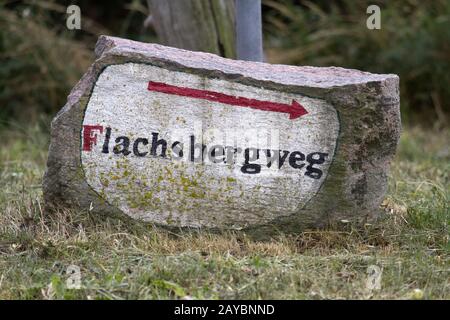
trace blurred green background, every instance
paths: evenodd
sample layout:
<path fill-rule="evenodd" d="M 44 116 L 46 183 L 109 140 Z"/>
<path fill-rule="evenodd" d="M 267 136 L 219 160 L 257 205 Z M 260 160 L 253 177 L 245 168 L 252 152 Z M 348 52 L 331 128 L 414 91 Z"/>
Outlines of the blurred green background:
<path fill-rule="evenodd" d="M 341 1 L 263 0 L 264 45 L 267 62 L 297 65 L 340 66 L 378 73 L 394 73 L 400 75 L 402 119 L 404 123 L 416 123 L 439 128 L 446 127 L 449 119 L 450 81 L 450 0 L 423 1 L 413 0 L 383 1 Z M 68 93 L 93 61 L 93 49 L 98 36 L 103 33 L 148 42 L 159 42 L 151 26 L 143 26 L 149 12 L 145 0 L 139 0 L 98 2 L 88 1 L 10 1 L 0 0 L 0 122 L 2 127 L 14 122 L 32 123 L 53 115 L 64 105 Z M 81 7 L 82 29 L 71 31 L 66 28 L 66 7 L 72 3 Z M 381 30 L 370 30 L 366 28 L 367 6 L 375 3 L 381 7 Z"/>
<path fill-rule="evenodd" d="M 22 1 L 0 0 L 0 173 L 0 299 L 172 299 L 176 298 L 213 299 L 450 299 L 450 240 L 450 130 L 449 121 L 450 75 L 450 0 L 417 1 L 413 0 L 367 1 L 347 0 L 333 1 L 263 0 L 264 44 L 268 62 L 298 65 L 341 66 L 381 73 L 395 73 L 400 76 L 402 116 L 404 127 L 389 177 L 389 189 L 382 206 L 384 212 L 379 222 L 362 226 L 346 223 L 326 230 L 307 230 L 294 237 L 284 236 L 269 242 L 257 242 L 237 234 L 185 233 L 181 234 L 81 210 L 47 211 L 44 206 L 41 184 L 47 158 L 50 120 L 63 106 L 72 87 L 93 62 L 95 42 L 101 33 L 149 42 L 158 42 L 155 31 L 144 23 L 149 14 L 145 0 L 112 1 Z M 82 290 L 67 289 L 65 268 L 73 264 L 80 265 L 83 276 Z M 71 31 L 66 28 L 66 7 L 77 3 L 81 8 L 82 30 Z M 367 266 L 383 267 L 382 290 L 367 291 Z M 368 30 L 366 9 L 370 3 L 381 7 L 381 30 Z"/>

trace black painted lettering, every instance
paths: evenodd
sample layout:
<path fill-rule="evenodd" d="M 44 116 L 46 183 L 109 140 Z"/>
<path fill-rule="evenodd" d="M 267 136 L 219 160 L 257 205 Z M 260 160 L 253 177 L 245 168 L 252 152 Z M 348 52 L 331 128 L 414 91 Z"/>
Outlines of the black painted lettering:
<path fill-rule="evenodd" d="M 209 160 L 213 163 L 221 163 L 225 161 L 225 151 L 223 146 L 219 145 L 215 145 L 211 147 L 209 153 Z"/>
<path fill-rule="evenodd" d="M 133 151 L 134 155 L 141 157 L 143 157 L 147 155 L 148 154 L 147 150 L 146 152 L 140 152 L 139 149 L 139 144 L 146 145 L 148 145 L 148 139 L 144 138 L 137 138 L 133 144 Z"/>
<path fill-rule="evenodd" d="M 129 150 L 130 141 L 128 137 L 124 136 L 119 136 L 119 137 L 115 139 L 116 144 L 113 149 L 114 154 L 118 154 L 122 153 L 125 156 L 129 155 L 131 153 Z"/>
<path fill-rule="evenodd" d="M 102 149 L 102 153 L 108 154 L 109 152 L 109 145 L 111 133 L 111 128 L 109 127 L 106 128 L 105 138 Z"/>
<path fill-rule="evenodd" d="M 324 163 L 326 158 L 328 155 L 328 153 L 314 152 L 307 155 L 307 162 L 310 164 L 306 167 L 306 171 L 305 175 L 311 178 L 315 179 L 319 179 L 321 178 L 323 173 L 320 169 L 313 167 L 316 163 L 317 164 L 319 165 Z"/>
<path fill-rule="evenodd" d="M 291 153 L 289 157 L 289 164 L 292 168 L 299 169 L 303 168 L 305 165 L 306 164 L 302 162 L 305 160 L 305 156 L 302 152 L 298 151 L 295 151 Z"/>
<path fill-rule="evenodd" d="M 238 147 L 236 148 L 231 146 L 227 146 L 225 147 L 226 153 L 226 159 L 225 163 L 230 164 L 235 164 L 236 154 L 240 154 L 242 151 L 242 149 Z"/>
<path fill-rule="evenodd" d="M 204 158 L 204 154 L 206 147 L 207 146 L 199 143 L 196 143 L 195 141 L 195 137 L 196 136 L 192 135 L 190 137 L 191 144 L 190 145 L 190 161 L 198 163 L 202 163 Z M 195 154 L 198 149 L 199 153 L 198 157 L 195 156 Z"/>
<path fill-rule="evenodd" d="M 176 141 L 171 145 L 173 155 L 173 159 L 178 160 L 183 158 L 183 144 L 181 143 L 182 142 Z"/>
<path fill-rule="evenodd" d="M 261 165 L 253 163 L 250 163 L 250 161 L 255 161 L 259 159 L 259 149 L 251 148 L 247 148 L 244 150 L 244 154 L 245 160 L 244 164 L 241 168 L 241 172 L 248 174 L 256 174 L 260 173 L 261 169 Z M 252 151 L 252 155 L 250 158 L 250 151 Z"/>
<path fill-rule="evenodd" d="M 152 141 L 151 151 L 150 152 L 152 156 L 157 156 L 157 150 L 160 145 L 161 147 L 161 152 L 160 156 L 162 157 L 166 157 L 167 143 L 167 141 L 163 139 L 159 139 L 158 141 L 158 133 L 154 133 L 153 131 L 152 136 L 153 136 Z"/>
<path fill-rule="evenodd" d="M 275 150 L 266 149 L 265 152 L 267 160 L 267 167 L 270 168 L 274 163 L 278 163 L 278 169 L 280 169 L 284 163 L 289 153 L 289 151 Z M 281 152 L 283 152 L 283 155 L 281 155 Z"/>
<path fill-rule="evenodd" d="M 280 149 L 279 154 L 280 152 L 279 161 L 279 168 L 280 170 L 283 165 L 286 159 L 290 152 L 285 150 L 281 151 Z M 283 152 L 283 155 L 281 155 L 281 152 Z"/>

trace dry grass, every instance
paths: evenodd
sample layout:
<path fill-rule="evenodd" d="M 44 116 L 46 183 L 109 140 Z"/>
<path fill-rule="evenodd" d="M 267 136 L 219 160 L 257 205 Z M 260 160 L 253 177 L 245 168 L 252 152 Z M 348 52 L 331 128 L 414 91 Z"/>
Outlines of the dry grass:
<path fill-rule="evenodd" d="M 448 178 L 449 170 L 448 131 L 430 133 L 419 129 L 407 130 L 402 139 L 398 158 L 393 166 L 389 194 L 384 204 L 386 213 L 382 220 L 374 225 L 356 226 L 344 224 L 333 230 L 306 231 L 296 236 L 283 235 L 267 241 L 255 241 L 243 234 L 231 232 L 220 234 L 186 231 L 176 233 L 135 222 L 125 218 L 120 219 L 67 210 L 50 213 L 43 210 L 40 182 L 45 165 L 47 135 L 37 127 L 0 132 L 4 145 L 0 152 L 0 274 L 0 298 L 41 299 L 72 298 L 95 299 L 164 299 L 168 298 L 295 299 L 361 298 L 400 299 L 416 297 L 433 298 L 450 298 Z M 382 268 L 381 290 L 370 290 L 367 286 L 367 269 L 371 264 Z M 81 268 L 81 289 L 71 289 L 66 286 L 67 267 L 74 264 Z"/>
<path fill-rule="evenodd" d="M 437 131 L 410 128 L 404 132 L 396 161 L 392 168 L 389 193 L 384 204 L 387 213 L 377 224 L 361 226 L 343 224 L 332 230 L 308 230 L 296 236 L 281 235 L 268 241 L 256 241 L 241 233 L 171 232 L 123 219 L 92 215 L 88 212 L 61 210 L 51 213 L 43 209 L 41 185 L 48 144 L 48 131 L 36 125 L 26 128 L 9 124 L 0 130 L 0 298 L 41 299 L 115 299 L 200 298 L 267 299 L 390 298 L 450 298 L 449 232 L 449 209 L 450 135 L 448 129 Z M 350 0 L 348 17 L 357 17 L 358 21 L 347 21 L 340 12 L 328 13 L 308 2 L 311 10 L 265 0 L 276 9 L 266 20 L 269 60 L 286 63 L 325 65 L 334 64 L 362 68 L 383 68 L 371 71 L 400 73 L 402 80 L 402 104 L 412 111 L 419 101 L 429 113 L 429 102 L 437 116 L 445 111 L 444 98 L 448 93 L 448 63 L 443 53 L 448 52 L 448 19 L 438 19 L 420 6 L 413 7 L 421 19 L 411 19 L 394 6 L 383 8 L 383 31 L 377 33 L 354 27 L 366 20 L 364 3 L 356 7 Z M 0 121 L 21 118 L 32 124 L 44 112 L 53 112 L 64 103 L 67 93 L 93 59 L 91 47 L 96 40 L 79 41 L 60 23 L 51 19 L 53 13 L 65 11 L 53 1 L 46 1 L 50 11 L 26 1 L 32 15 L 25 17 L 25 11 L 0 8 Z M 381 290 L 369 290 L 367 286 L 367 270 L 372 264 L 382 268 Z M 81 289 L 67 288 L 67 268 L 73 264 L 81 268 Z M 418 21 L 414 28 L 403 28 L 403 22 Z M 100 27 L 93 25 L 92 34 L 108 32 Z M 438 116 L 439 123 L 444 127 L 446 116 Z M 440 10 L 439 16 L 448 16 L 448 10 Z M 449 8 L 444 0 L 436 4 Z"/>

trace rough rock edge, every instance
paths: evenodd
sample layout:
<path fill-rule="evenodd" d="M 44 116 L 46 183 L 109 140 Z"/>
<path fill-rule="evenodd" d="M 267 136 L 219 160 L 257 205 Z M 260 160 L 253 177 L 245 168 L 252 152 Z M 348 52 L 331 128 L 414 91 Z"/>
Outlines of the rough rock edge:
<path fill-rule="evenodd" d="M 393 74 L 375 74 L 353 69 L 347 69 L 340 67 L 328 67 L 294 66 L 237 60 L 228 59 L 210 53 L 189 51 L 155 44 L 139 42 L 115 37 L 105 36 L 100 36 L 96 45 L 95 52 L 97 60 L 108 54 L 121 53 L 129 52 L 135 54 L 141 54 L 148 58 L 170 60 L 177 60 L 187 68 L 211 70 L 223 70 L 230 75 L 238 75 L 262 81 L 270 81 L 289 86 L 305 86 L 323 88 L 332 88 L 338 86 L 353 85 L 371 82 L 385 81 L 391 78 L 398 78 L 398 76 Z M 262 73 L 270 73 L 270 77 L 264 77 L 259 72 L 254 73 L 255 69 L 263 69 Z M 206 68 L 202 61 L 206 61 L 208 64 L 215 63 L 215 68 Z M 287 78 L 291 73 L 296 77 Z"/>
<path fill-rule="evenodd" d="M 279 219 L 270 224 L 248 227 L 248 231 L 264 235 L 278 229 L 296 232 L 310 226 L 321 227 L 341 219 L 364 219 L 377 216 L 377 210 L 386 192 L 388 166 L 394 155 L 401 129 L 398 86 L 399 78 L 395 75 L 377 75 L 365 72 L 340 68 L 299 67 L 230 60 L 212 54 L 187 51 L 153 44 L 148 44 L 112 37 L 100 36 L 95 51 L 97 59 L 70 93 L 67 103 L 52 122 L 52 140 L 49 151 L 47 170 L 44 179 L 44 196 L 47 204 L 78 205 L 84 209 L 93 204 L 94 211 L 110 214 L 120 212 L 102 200 L 88 187 L 83 175 L 79 174 L 80 163 L 79 154 L 79 132 L 82 121 L 82 114 L 87 104 L 87 98 L 93 88 L 96 77 L 104 67 L 110 64 L 141 61 L 167 68 L 235 81 L 246 84 L 293 92 L 327 100 L 336 107 L 341 119 L 341 132 L 339 136 L 337 150 L 327 178 L 318 194 L 303 209 L 291 216 Z M 73 127 L 79 128 L 65 134 L 60 129 Z M 72 148 L 66 148 L 66 139 L 74 142 Z M 86 195 L 80 200 L 79 194 Z"/>

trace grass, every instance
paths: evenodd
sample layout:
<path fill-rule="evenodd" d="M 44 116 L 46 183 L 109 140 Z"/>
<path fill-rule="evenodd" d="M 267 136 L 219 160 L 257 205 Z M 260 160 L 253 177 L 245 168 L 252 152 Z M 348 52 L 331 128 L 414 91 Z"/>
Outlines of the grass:
<path fill-rule="evenodd" d="M 184 231 L 175 233 L 124 219 L 92 215 L 88 212 L 66 210 L 50 213 L 43 209 L 40 183 L 45 168 L 48 134 L 36 125 L 25 129 L 18 127 L 0 131 L 2 146 L 0 152 L 0 299 L 165 299 L 170 298 L 193 299 L 207 298 L 212 299 L 409 299 L 413 298 L 436 299 L 450 299 L 449 225 L 449 174 L 450 168 L 449 131 L 428 131 L 418 128 L 407 128 L 403 134 L 396 159 L 392 167 L 389 192 L 384 203 L 385 215 L 374 225 L 357 226 L 344 223 L 332 230 L 310 230 L 297 235 L 283 235 L 267 241 L 255 241 L 243 234 L 233 233 L 216 234 Z M 380 290 L 367 288 L 368 269 L 373 264 L 382 270 Z M 72 289 L 67 284 L 67 267 L 77 265 L 81 271 L 81 289 Z"/>

